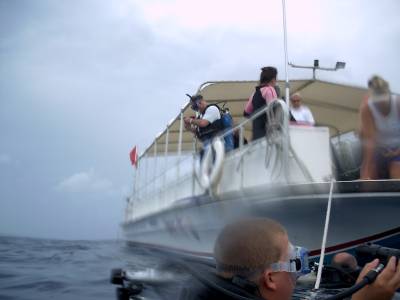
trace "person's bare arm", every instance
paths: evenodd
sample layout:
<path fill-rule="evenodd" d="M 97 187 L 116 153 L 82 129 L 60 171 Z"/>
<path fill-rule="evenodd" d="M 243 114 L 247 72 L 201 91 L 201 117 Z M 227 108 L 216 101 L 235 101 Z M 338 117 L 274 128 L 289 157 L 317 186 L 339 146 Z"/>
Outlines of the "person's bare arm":
<path fill-rule="evenodd" d="M 193 119 L 192 122 L 192 124 L 200 127 L 205 127 L 209 125 L 211 123 L 207 120 L 203 119 Z"/>
<path fill-rule="evenodd" d="M 184 125 L 185 129 L 193 133 L 196 133 L 196 127 L 192 125 L 192 119 L 193 121 L 194 117 L 184 117 Z"/>

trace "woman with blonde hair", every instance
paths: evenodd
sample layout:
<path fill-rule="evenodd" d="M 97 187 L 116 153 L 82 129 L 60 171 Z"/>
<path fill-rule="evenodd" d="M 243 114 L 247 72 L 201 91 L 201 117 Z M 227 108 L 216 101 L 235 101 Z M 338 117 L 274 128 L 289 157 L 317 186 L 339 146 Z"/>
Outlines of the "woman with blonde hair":
<path fill-rule="evenodd" d="M 400 179 L 400 98 L 391 93 L 388 82 L 375 74 L 368 82 L 369 93 L 360 108 L 361 130 L 360 130 L 363 148 L 363 160 L 361 168 L 361 179 L 379 179 L 387 176 L 392 179 Z M 385 174 L 380 174 L 383 170 Z"/>

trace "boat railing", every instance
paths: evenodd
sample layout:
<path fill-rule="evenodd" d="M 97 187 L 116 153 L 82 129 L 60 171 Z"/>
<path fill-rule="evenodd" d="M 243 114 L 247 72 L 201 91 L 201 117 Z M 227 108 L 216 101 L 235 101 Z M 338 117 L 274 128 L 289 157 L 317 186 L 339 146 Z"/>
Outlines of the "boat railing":
<path fill-rule="evenodd" d="M 288 182 L 288 158 L 290 145 L 289 130 L 288 131 L 289 123 L 289 109 L 287 103 L 281 99 L 277 98 L 255 112 L 249 118 L 245 118 L 240 123 L 229 130 L 228 130 L 216 136 L 222 138 L 234 133 L 237 130 L 239 130 L 239 151 L 242 151 L 244 143 L 244 135 L 245 125 L 253 121 L 264 114 L 267 114 L 266 132 L 267 146 L 271 147 L 276 146 L 280 147 L 281 151 L 280 152 L 283 170 L 286 179 Z M 267 161 L 272 157 L 268 154 Z M 240 154 L 244 156 L 244 153 Z"/>
<path fill-rule="evenodd" d="M 283 118 L 282 123 L 283 129 L 287 131 L 288 127 L 289 117 L 289 110 L 286 102 L 282 100 L 277 98 L 278 99 L 273 100 L 270 104 L 265 106 L 258 110 L 254 113 L 248 118 L 243 118 L 241 122 L 237 125 L 226 131 L 216 136 L 222 138 L 238 130 L 243 133 L 240 140 L 242 142 L 239 144 L 243 145 L 244 135 L 243 136 L 244 127 L 247 123 L 251 122 L 265 113 L 267 113 L 267 117 L 268 121 L 267 124 L 271 124 L 275 117 L 275 112 L 278 107 L 282 110 Z"/>
<path fill-rule="evenodd" d="M 290 184 L 294 182 L 314 182 L 331 176 L 331 164 L 329 159 L 323 160 L 320 166 L 313 156 L 308 155 L 308 161 L 304 161 L 304 150 L 302 156 L 292 147 L 289 132 L 289 110 L 287 105 L 283 100 L 277 99 L 253 114 L 250 118 L 242 120 L 239 124 L 215 137 L 221 139 L 239 129 L 239 147 L 226 153 L 223 163 L 223 174 L 231 174 L 227 176 L 222 175 L 217 185 L 217 194 L 209 188 L 205 188 L 199 181 L 198 171 L 202 164 L 197 151 L 178 153 L 171 155 L 166 151 L 160 155 L 150 155 L 146 153 L 142 156 L 135 176 L 133 194 L 129 199 L 125 217 L 126 221 L 136 220 L 171 207 L 181 201 L 192 199 L 207 193 L 213 197 L 220 197 L 219 193 L 234 192 L 241 194 L 245 188 L 250 188 L 257 185 L 275 184 Z M 244 145 L 244 129 L 247 124 L 263 114 L 267 115 L 266 137 Z M 322 170 L 310 172 L 309 164 L 316 165 L 319 170 L 322 165 L 329 166 Z M 260 159 L 263 155 L 265 158 L 264 163 L 260 165 Z M 255 175 L 252 168 L 256 168 L 259 175 Z M 321 132 L 329 137 L 329 131 Z M 161 158 L 165 161 L 161 164 L 157 161 Z M 322 153 L 329 153 L 329 147 Z M 312 174 L 318 175 L 313 178 Z"/>
<path fill-rule="evenodd" d="M 196 169 L 198 169 L 200 164 L 199 156 L 195 151 L 183 157 L 182 155 L 170 156 L 146 156 L 141 157 L 141 162 L 135 176 L 133 195 L 129 201 L 126 218 L 129 219 L 134 215 L 135 219 L 140 217 L 170 206 L 177 200 L 202 194 L 206 191 L 199 186 L 196 180 Z M 236 160 L 241 158 L 251 147 L 252 142 L 248 147 L 244 148 L 244 131 L 247 124 L 263 114 L 267 114 L 268 125 L 267 130 L 268 134 L 267 139 L 268 146 L 276 145 L 280 150 L 281 160 L 285 176 L 287 176 L 287 158 L 289 151 L 289 146 L 288 121 L 289 112 L 287 104 L 282 99 L 277 99 L 254 113 L 249 118 L 245 118 L 238 124 L 220 134 L 215 137 L 221 139 L 239 129 L 239 148 L 227 153 L 225 161 L 232 159 L 232 154 L 235 153 L 234 158 Z M 164 165 L 161 172 L 159 172 L 159 165 L 156 160 L 164 157 Z M 151 175 L 150 168 L 154 168 Z M 144 164 L 144 170 L 140 169 Z M 240 167 L 243 169 L 243 163 Z"/>

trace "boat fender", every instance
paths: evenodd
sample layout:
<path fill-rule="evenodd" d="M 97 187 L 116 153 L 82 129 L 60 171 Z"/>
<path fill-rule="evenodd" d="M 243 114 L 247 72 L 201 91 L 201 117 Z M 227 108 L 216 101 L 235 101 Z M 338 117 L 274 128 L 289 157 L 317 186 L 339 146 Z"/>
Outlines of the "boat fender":
<path fill-rule="evenodd" d="M 204 156 L 200 167 L 200 171 L 199 182 L 203 189 L 207 190 L 214 187 L 220 182 L 222 169 L 225 153 L 224 144 L 220 138 L 217 138 L 213 140 L 212 144 L 208 147 Z M 213 154 L 214 151 L 215 157 Z"/>

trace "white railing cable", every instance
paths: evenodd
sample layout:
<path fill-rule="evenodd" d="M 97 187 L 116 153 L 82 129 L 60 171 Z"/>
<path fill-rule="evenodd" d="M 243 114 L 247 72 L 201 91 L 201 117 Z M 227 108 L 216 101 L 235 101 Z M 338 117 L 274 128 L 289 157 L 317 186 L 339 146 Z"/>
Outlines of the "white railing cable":
<path fill-rule="evenodd" d="M 333 193 L 334 179 L 332 179 L 330 184 L 330 188 L 328 201 L 326 213 L 324 230 L 322 242 L 321 249 L 320 257 L 318 267 L 317 277 L 314 289 L 319 289 L 320 284 L 321 280 L 323 265 L 325 253 L 326 243 L 329 225 L 330 222 L 331 208 L 332 197 Z"/>

